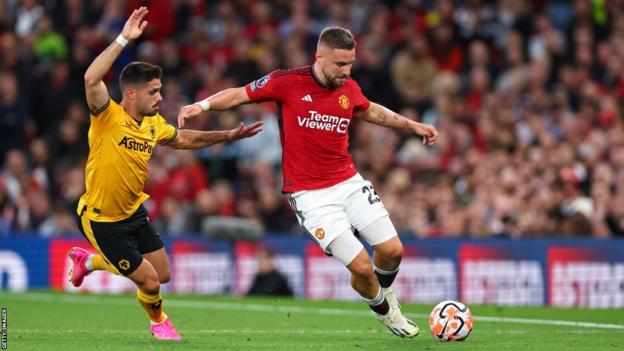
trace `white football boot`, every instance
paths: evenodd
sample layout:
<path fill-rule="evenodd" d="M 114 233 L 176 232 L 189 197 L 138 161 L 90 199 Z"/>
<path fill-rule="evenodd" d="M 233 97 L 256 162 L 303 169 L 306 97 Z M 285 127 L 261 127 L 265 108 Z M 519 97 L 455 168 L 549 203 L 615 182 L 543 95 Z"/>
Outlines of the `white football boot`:
<path fill-rule="evenodd" d="M 415 323 L 403 316 L 400 310 L 396 308 L 390 307 L 388 313 L 384 315 L 380 315 L 373 312 L 380 322 L 387 326 L 390 331 L 396 335 L 400 337 L 406 337 L 411 338 L 417 336 L 419 333 L 419 328 Z"/>
<path fill-rule="evenodd" d="M 391 287 L 387 287 L 389 288 L 382 288 L 382 291 L 389 304 L 391 308 L 394 308 L 400 311 L 401 307 L 399 302 L 394 293 Z"/>

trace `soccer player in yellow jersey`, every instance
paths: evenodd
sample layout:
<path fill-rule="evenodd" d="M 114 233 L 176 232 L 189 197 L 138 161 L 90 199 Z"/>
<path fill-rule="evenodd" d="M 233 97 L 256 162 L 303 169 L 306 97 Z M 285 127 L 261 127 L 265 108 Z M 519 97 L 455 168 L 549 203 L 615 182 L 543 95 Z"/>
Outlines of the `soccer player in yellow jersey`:
<path fill-rule="evenodd" d="M 94 270 L 105 270 L 131 279 L 137 286 L 137 299 L 149 316 L 151 333 L 159 340 L 179 340 L 180 336 L 168 317 L 163 312 L 160 284 L 169 282 L 170 276 L 169 262 L 161 238 L 148 219 L 147 212 L 142 203 L 150 197 L 142 191 L 148 174 L 148 162 L 157 143 L 177 149 L 190 149 L 206 147 L 217 143 L 250 137 L 261 131 L 262 124 L 258 122 L 247 126 L 242 124 L 234 130 L 215 131 L 177 130 L 158 113 L 158 107 L 161 101 L 161 68 L 145 62 L 132 62 L 122 70 L 119 81 L 123 97 L 119 104 L 110 98 L 105 84 L 102 79 L 129 40 L 137 39 L 148 24 L 144 19 L 148 11 L 144 6 L 135 10 L 125 24 L 119 37 L 94 60 L 87 70 L 84 77 L 87 103 L 91 112 L 88 140 L 90 149 L 86 167 L 86 192 L 80 199 L 77 210 L 78 222 L 81 231 L 98 253 L 93 255 L 81 248 L 72 248 L 69 254 L 73 264 L 70 273 L 70 280 L 74 286 L 80 286 L 85 276 Z"/>

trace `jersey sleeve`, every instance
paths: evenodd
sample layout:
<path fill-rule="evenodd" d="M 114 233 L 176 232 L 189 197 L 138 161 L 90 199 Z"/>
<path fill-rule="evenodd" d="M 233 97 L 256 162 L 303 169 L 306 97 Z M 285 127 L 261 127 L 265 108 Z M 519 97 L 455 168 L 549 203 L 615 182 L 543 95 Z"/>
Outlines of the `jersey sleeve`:
<path fill-rule="evenodd" d="M 353 80 L 354 85 L 353 86 L 353 100 L 354 98 L 353 107 L 353 112 L 355 113 L 365 111 L 370 107 L 370 102 L 364 95 L 361 90 L 361 89 L 358 84 L 354 81 Z"/>
<path fill-rule="evenodd" d="M 109 100 L 97 111 L 91 111 L 90 118 L 92 126 L 96 128 L 102 128 L 114 123 L 115 119 L 124 115 L 118 112 L 123 108 L 113 100 L 109 98 Z"/>
<path fill-rule="evenodd" d="M 251 101 L 255 102 L 272 101 L 283 102 L 284 86 L 285 78 L 276 73 L 280 71 L 275 71 L 246 85 L 245 87 L 247 94 Z"/>
<path fill-rule="evenodd" d="M 177 129 L 172 125 L 166 121 L 163 116 L 158 115 L 158 121 L 156 125 L 157 143 L 162 146 L 166 145 L 175 139 L 177 135 Z"/>

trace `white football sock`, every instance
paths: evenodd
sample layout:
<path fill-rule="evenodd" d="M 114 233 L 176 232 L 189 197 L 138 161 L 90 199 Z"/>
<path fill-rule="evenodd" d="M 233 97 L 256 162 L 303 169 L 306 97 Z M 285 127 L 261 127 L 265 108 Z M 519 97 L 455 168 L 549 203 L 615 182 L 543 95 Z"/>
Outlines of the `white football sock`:
<path fill-rule="evenodd" d="M 90 271 L 92 271 L 94 270 L 93 263 L 93 259 L 94 255 L 89 255 L 88 258 L 85 263 L 86 268 Z"/>

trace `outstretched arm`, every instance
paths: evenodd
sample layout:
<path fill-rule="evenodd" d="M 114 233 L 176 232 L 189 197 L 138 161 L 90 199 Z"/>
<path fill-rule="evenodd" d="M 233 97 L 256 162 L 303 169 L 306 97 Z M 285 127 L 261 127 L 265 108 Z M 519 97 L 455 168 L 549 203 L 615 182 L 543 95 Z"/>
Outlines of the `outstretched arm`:
<path fill-rule="evenodd" d="M 195 117 L 205 111 L 212 110 L 226 110 L 237 106 L 243 104 L 251 102 L 244 87 L 238 87 L 236 88 L 231 88 L 223 90 L 205 99 L 183 107 L 181 109 L 178 116 L 178 127 L 183 128 L 185 124 L 185 120 Z"/>
<path fill-rule="evenodd" d="M 165 145 L 175 149 L 195 149 L 207 147 L 222 142 L 229 142 L 253 136 L 260 132 L 262 129 L 263 122 L 259 121 L 247 126 L 242 123 L 236 129 L 221 131 L 209 131 L 187 130 L 179 130 L 174 140 Z"/>
<path fill-rule="evenodd" d="M 141 7 L 133 12 L 126 22 L 119 37 L 112 43 L 99 55 L 95 59 L 88 68 L 84 76 L 86 97 L 89 108 L 92 113 L 96 113 L 109 101 L 109 95 L 106 86 L 102 80 L 104 76 L 110 69 L 112 65 L 123 49 L 127 42 L 140 36 L 147 24 L 143 19 L 148 12 L 147 7 Z"/>
<path fill-rule="evenodd" d="M 355 116 L 368 122 L 383 126 L 406 129 L 410 130 L 416 134 L 423 137 L 423 144 L 430 145 L 434 144 L 438 136 L 438 132 L 433 126 L 413 121 L 381 105 L 371 102 L 369 109 L 355 114 Z"/>

